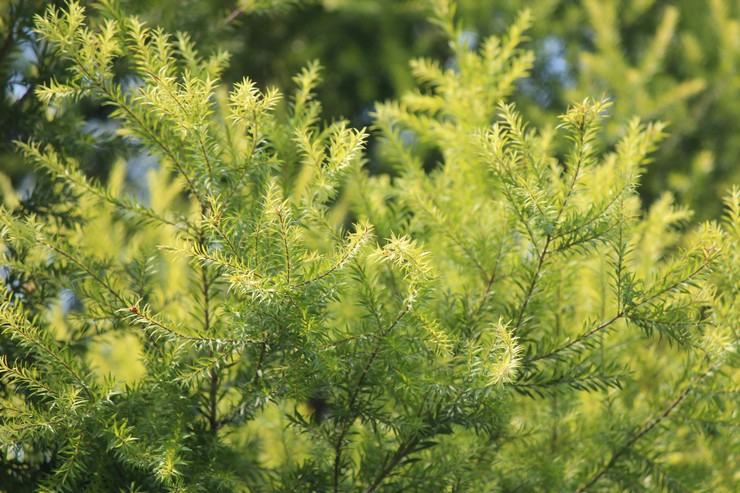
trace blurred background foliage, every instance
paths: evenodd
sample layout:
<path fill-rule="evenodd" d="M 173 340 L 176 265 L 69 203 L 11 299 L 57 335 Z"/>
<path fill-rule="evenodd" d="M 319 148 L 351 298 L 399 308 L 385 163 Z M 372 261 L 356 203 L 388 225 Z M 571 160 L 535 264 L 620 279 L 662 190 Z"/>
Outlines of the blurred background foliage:
<path fill-rule="evenodd" d="M 459 0 L 458 15 L 470 47 L 489 34 L 502 34 L 524 6 L 532 10 L 534 21 L 528 46 L 537 56 L 531 76 L 518 82 L 519 91 L 514 97 L 525 118 L 540 126 L 551 125 L 573 100 L 605 95 L 615 102 L 604 145 L 610 145 L 618 139 L 618 129 L 630 118 L 668 121 L 671 137 L 662 145 L 642 182 L 641 195 L 646 208 L 665 193 L 672 193 L 678 202 L 695 210 L 695 219 L 716 218 L 721 214 L 721 198 L 732 183 L 740 183 L 740 3 L 729 0 L 528 0 Z M 431 0 L 187 0 L 181 1 L 121 0 L 122 10 L 171 31 L 186 31 L 203 53 L 225 50 L 231 55 L 230 66 L 224 75 L 225 83 L 235 83 L 246 74 L 261 86 L 290 87 L 291 78 L 310 60 L 318 59 L 324 68 L 319 97 L 328 119 L 346 119 L 358 127 L 371 126 L 374 103 L 396 97 L 414 86 L 408 63 L 419 56 L 451 61 L 441 30 L 427 21 Z M 42 212 L 51 198 L 43 177 L 33 176 L 12 143 L 34 134 L 44 141 L 72 143 L 86 172 L 104 179 L 117 157 L 129 159 L 128 181 L 141 180 L 152 163 L 144 160 L 115 134 L 116 124 L 108 119 L 108 109 L 85 101 L 52 113 L 42 111 L 33 90 L 50 79 L 64 79 L 64 67 L 36 40 L 32 31 L 33 17 L 47 6 L 64 2 L 40 0 L 0 0 L 0 173 L 0 192 L 15 187 L 27 212 Z M 375 172 L 389 172 L 374 160 L 371 141 L 368 167 Z M 126 66 L 117 68 L 125 78 Z"/>

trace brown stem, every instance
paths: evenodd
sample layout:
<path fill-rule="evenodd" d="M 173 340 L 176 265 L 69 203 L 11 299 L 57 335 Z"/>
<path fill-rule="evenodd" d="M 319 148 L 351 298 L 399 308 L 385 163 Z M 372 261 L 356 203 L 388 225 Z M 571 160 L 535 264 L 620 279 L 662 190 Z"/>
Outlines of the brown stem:
<path fill-rule="evenodd" d="M 240 15 L 244 12 L 244 7 L 239 7 L 235 9 L 226 17 L 224 21 L 224 25 L 228 25 L 229 24 Z"/>

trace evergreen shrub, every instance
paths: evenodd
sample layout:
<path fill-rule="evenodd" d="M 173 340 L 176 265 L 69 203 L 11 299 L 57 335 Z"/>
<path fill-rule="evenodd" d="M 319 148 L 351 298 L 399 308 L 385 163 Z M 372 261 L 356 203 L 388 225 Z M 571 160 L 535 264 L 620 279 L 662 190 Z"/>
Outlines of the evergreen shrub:
<path fill-rule="evenodd" d="M 218 83 L 227 55 L 201 56 L 185 34 L 170 35 L 124 14 L 114 1 L 103 1 L 93 21 L 76 1 L 37 18 L 36 31 L 71 67 L 68 80 L 48 84 L 36 93 L 52 114 L 88 98 L 112 107 L 120 136 L 160 165 L 149 170 L 145 192 L 127 190 L 125 163 L 117 163 L 106 186 L 86 177 L 69 148 L 37 141 L 18 142 L 27 159 L 50 176 L 51 189 L 67 198 L 46 214 L 19 214 L 6 204 L 1 216 L 5 288 L 1 311 L 0 487 L 10 491 L 729 491 L 738 480 L 736 387 L 740 226 L 740 190 L 729 194 L 724 222 L 684 227 L 691 213 L 664 198 L 643 213 L 636 192 L 638 180 L 664 133 L 662 124 L 635 121 L 622 128 L 619 143 L 606 148 L 599 131 L 612 103 L 585 99 L 547 127 L 531 128 L 509 101 L 517 79 L 527 75 L 534 57 L 521 46 L 531 16 L 525 11 L 505 36 L 489 38 L 471 50 L 448 2 L 437 0 L 432 16 L 449 41 L 452 64 L 422 58 L 411 65 L 419 89 L 376 107 L 373 130 L 379 141 L 371 157 L 393 168 L 396 175 L 370 175 L 363 167 L 368 132 L 339 121 L 324 123 L 314 92 L 322 70 L 308 63 L 287 94 L 243 80 L 230 89 Z"/>

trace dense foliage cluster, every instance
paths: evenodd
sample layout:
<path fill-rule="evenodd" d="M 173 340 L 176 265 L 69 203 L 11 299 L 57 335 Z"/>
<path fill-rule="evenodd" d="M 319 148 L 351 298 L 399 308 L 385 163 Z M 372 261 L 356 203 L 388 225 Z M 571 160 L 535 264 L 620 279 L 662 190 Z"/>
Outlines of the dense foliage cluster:
<path fill-rule="evenodd" d="M 202 55 L 188 35 L 150 26 L 111 0 L 105 0 L 90 14 L 76 1 L 36 17 L 33 37 L 67 70 L 34 88 L 33 97 L 48 120 L 68 123 L 69 140 L 31 131 L 15 142 L 24 162 L 35 165 L 47 202 L 5 186 L 1 223 L 5 288 L 0 313 L 0 489 L 14 491 L 732 491 L 738 480 L 737 341 L 740 311 L 740 188 L 726 194 L 722 220 L 694 224 L 689 211 L 665 194 L 643 210 L 637 190 L 639 180 L 667 135 L 664 125 L 624 116 L 636 109 L 622 98 L 581 100 L 555 119 L 515 100 L 518 80 L 537 80 L 538 56 L 526 45 L 533 14 L 524 10 L 503 33 L 472 43 L 449 1 L 430 1 L 427 14 L 448 44 L 447 60 L 420 58 L 412 62 L 407 90 L 374 108 L 369 132 L 343 120 L 325 121 L 316 93 L 323 71 L 316 62 L 307 63 L 284 92 L 249 80 L 225 84 L 228 54 Z M 105 181 L 86 173 L 91 157 L 78 130 L 81 104 L 105 109 L 112 131 L 101 138 L 114 165 Z M 291 2 L 245 2 L 240 7 L 286 8 Z M 595 56 L 585 65 L 596 71 L 606 61 Z M 663 35 L 672 29 L 669 8 Z M 635 87 L 652 88 L 641 78 Z"/>

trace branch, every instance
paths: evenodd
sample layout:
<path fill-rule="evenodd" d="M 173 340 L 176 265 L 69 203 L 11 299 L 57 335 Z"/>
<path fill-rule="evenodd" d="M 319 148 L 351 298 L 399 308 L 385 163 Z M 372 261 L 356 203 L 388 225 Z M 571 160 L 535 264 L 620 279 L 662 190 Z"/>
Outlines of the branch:
<path fill-rule="evenodd" d="M 367 488 L 366 493 L 374 493 L 382 483 L 405 457 L 414 451 L 414 447 L 419 443 L 420 439 L 419 437 L 414 437 L 405 444 L 399 447 L 395 454 L 369 487 Z"/>
<path fill-rule="evenodd" d="M 141 131 L 157 145 L 165 154 L 171 160 L 173 165 L 186 181 L 191 191 L 195 196 L 202 208 L 204 204 L 204 200 L 199 194 L 193 181 L 185 171 L 185 167 L 176 157 L 174 151 L 157 137 L 132 110 L 123 99 L 119 98 L 117 93 L 109 87 L 105 80 L 99 77 L 89 69 L 85 61 L 75 54 L 71 54 L 70 56 L 77 66 L 98 88 L 109 100 L 128 115 L 130 119 L 138 125 Z"/>
<path fill-rule="evenodd" d="M 709 261 L 703 263 L 689 274 L 682 279 L 671 284 L 663 288 L 640 301 L 636 303 L 632 308 L 637 308 L 674 289 L 685 283 L 691 279 L 709 266 Z"/>
<path fill-rule="evenodd" d="M 288 286 L 290 286 L 291 280 L 291 268 L 290 251 L 288 241 L 288 227 L 286 223 L 286 219 L 282 209 L 282 205 L 278 205 L 275 211 L 278 217 L 281 231 L 280 230 L 282 241 L 283 239 L 283 245 L 285 257 L 286 277 L 286 282 Z"/>
<path fill-rule="evenodd" d="M 197 342 L 213 344 L 230 344 L 236 346 L 240 346 L 246 344 L 252 344 L 257 342 L 251 339 L 235 340 L 237 339 L 220 338 L 196 336 L 187 335 L 177 331 L 157 320 L 150 315 L 144 310 L 140 310 L 135 304 L 122 310 L 130 311 L 135 316 L 150 325 L 158 328 L 177 338 L 193 342 Z"/>
<path fill-rule="evenodd" d="M 147 70 L 147 74 L 159 84 L 159 87 L 163 88 L 171 99 L 180 107 L 184 114 L 190 116 L 190 115 L 187 109 L 178 98 L 175 94 L 173 94 L 168 85 L 156 74 Z M 207 168 L 209 178 L 212 178 L 212 169 L 211 162 L 199 131 L 197 137 L 200 150 Z"/>
<path fill-rule="evenodd" d="M 512 335 L 515 334 L 520 327 L 527 307 L 531 299 L 546 256 L 548 253 L 548 249 L 554 237 L 553 232 L 549 232 L 547 236 L 542 250 L 539 256 L 537 265 L 518 316 L 518 318 L 512 330 Z M 559 208 L 557 215 L 554 222 L 555 226 L 559 223 L 563 213 L 574 190 L 585 155 L 584 143 L 585 133 L 580 133 L 578 143 L 579 153 L 577 158 L 576 165 L 570 185 L 565 197 Z"/>
<path fill-rule="evenodd" d="M 357 384 L 349 400 L 348 407 L 352 415 L 343 425 L 336 443 L 335 448 L 333 483 L 333 488 L 335 493 L 339 493 L 339 476 L 341 472 L 342 443 L 353 422 L 356 414 L 355 409 L 355 404 L 360 391 L 368 374 L 369 370 L 380 351 L 383 339 L 400 321 L 409 311 L 410 307 L 407 305 L 399 314 L 393 322 L 385 329 L 380 332 L 377 343 L 370 357 L 363 367 Z"/>
<path fill-rule="evenodd" d="M 528 288 L 516 322 L 511 332 L 513 336 L 520 327 L 526 310 L 534 292 L 538 278 L 540 275 L 552 237 L 548 234 L 545 244 L 541 253 L 539 254 L 537 266 L 531 280 L 530 284 Z"/>
<path fill-rule="evenodd" d="M 364 239 L 369 235 L 370 230 L 367 226 L 362 234 L 348 249 L 344 251 L 340 258 L 328 269 L 312 278 L 306 280 L 295 285 L 294 288 L 300 288 L 319 281 L 329 276 L 344 265 L 347 260 L 359 249 L 362 244 Z"/>
<path fill-rule="evenodd" d="M 15 305 L 10 301 L 6 301 L 0 306 L 0 310 L 3 314 L 0 324 L 0 331 L 5 332 L 5 327 L 9 327 L 20 335 L 16 336 L 26 340 L 32 342 L 34 349 L 40 353 L 42 350 L 62 367 L 81 387 L 85 392 L 90 400 L 94 399 L 93 393 L 85 382 L 85 379 L 63 358 L 54 349 L 49 342 L 43 339 L 27 319 L 21 311 L 20 305 Z M 5 370 L 10 368 L 7 363 L 7 358 L 3 357 L 1 366 Z M 18 375 L 23 375 L 24 380 L 28 378 L 19 371 L 13 371 Z M 39 383 L 44 389 L 51 390 L 51 388 Z M 12 332 L 9 337 L 13 338 Z"/>
<path fill-rule="evenodd" d="M 717 367 L 720 363 L 716 363 L 709 367 L 706 371 L 694 378 L 694 381 L 680 392 L 679 394 L 661 414 L 650 419 L 638 429 L 634 435 L 618 450 L 613 454 L 607 464 L 601 468 L 588 480 L 577 488 L 575 493 L 581 493 L 587 490 L 602 478 L 635 443 L 651 431 L 674 412 L 684 399 L 685 399 L 696 389 L 697 385 Z"/>
<path fill-rule="evenodd" d="M 245 7 L 241 6 L 232 11 L 226 18 L 224 21 L 224 26 L 228 25 L 240 15 L 244 12 L 244 8 Z"/>
<path fill-rule="evenodd" d="M 613 324 L 616 321 L 624 316 L 624 313 L 618 313 L 610 319 L 589 330 L 575 339 L 545 354 L 536 356 L 525 360 L 525 363 L 532 362 L 548 358 L 565 350 L 587 339 L 597 333 Z"/>

